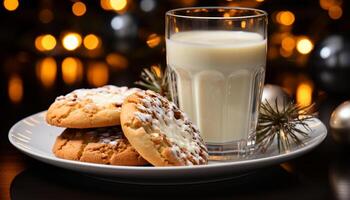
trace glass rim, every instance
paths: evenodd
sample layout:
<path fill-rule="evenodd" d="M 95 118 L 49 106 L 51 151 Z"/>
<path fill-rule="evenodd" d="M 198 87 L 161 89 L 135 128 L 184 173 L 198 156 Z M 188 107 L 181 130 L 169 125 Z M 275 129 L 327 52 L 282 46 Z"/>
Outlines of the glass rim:
<path fill-rule="evenodd" d="M 267 17 L 268 15 L 268 13 L 266 11 L 254 8 L 243 7 L 227 6 L 228 7 L 220 6 L 210 6 L 206 7 L 186 7 L 174 9 L 170 10 L 166 12 L 166 16 L 178 17 L 179 18 L 198 19 L 247 19 L 254 18 Z M 193 16 L 178 14 L 174 14 L 179 11 L 191 10 L 193 9 L 215 9 L 234 10 L 239 10 L 254 11 L 258 13 L 256 14 L 249 15 L 243 16 L 202 16 Z"/>

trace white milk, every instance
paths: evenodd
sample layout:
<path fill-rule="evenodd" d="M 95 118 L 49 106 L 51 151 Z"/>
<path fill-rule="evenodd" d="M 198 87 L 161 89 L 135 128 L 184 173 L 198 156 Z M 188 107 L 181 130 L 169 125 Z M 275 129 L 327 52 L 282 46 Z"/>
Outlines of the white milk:
<path fill-rule="evenodd" d="M 246 140 L 251 131 L 255 128 L 257 116 L 257 106 L 260 101 L 260 95 L 263 82 L 266 59 L 266 42 L 261 35 L 254 33 L 234 31 L 191 31 L 173 34 L 167 41 L 167 64 L 175 72 L 177 85 L 178 99 L 181 108 L 185 111 L 198 127 L 204 139 L 208 144 L 233 142 L 239 140 Z"/>

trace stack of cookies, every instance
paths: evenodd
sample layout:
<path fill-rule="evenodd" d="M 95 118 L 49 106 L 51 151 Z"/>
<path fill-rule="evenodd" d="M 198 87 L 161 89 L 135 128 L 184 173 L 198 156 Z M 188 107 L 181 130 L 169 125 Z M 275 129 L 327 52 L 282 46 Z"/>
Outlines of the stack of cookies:
<path fill-rule="evenodd" d="M 109 85 L 103 87 L 91 89 L 78 89 L 64 96 L 57 97 L 55 102 L 51 105 L 47 113 L 46 118 L 47 122 L 52 125 L 66 128 L 61 135 L 57 137 L 56 141 L 53 148 L 53 153 L 60 158 L 79 161 L 103 164 L 137 166 L 143 165 L 166 166 L 196 165 L 207 164 L 208 158 L 207 150 L 198 130 L 187 117 L 177 106 L 160 95 L 149 90 L 145 91 L 136 88 L 118 87 Z"/>

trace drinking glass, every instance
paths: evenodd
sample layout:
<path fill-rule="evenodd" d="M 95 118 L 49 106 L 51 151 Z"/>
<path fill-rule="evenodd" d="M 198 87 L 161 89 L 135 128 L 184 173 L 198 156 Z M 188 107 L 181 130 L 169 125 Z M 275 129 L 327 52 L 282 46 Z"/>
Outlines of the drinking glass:
<path fill-rule="evenodd" d="M 166 13 L 166 50 L 169 87 L 171 98 L 180 108 L 186 112 L 199 129 L 203 138 L 206 143 L 212 160 L 229 160 L 242 158 L 253 152 L 255 143 L 255 131 L 257 124 L 258 113 L 264 79 L 266 60 L 267 26 L 267 13 L 261 10 L 249 8 L 231 7 L 192 7 L 171 10 Z"/>

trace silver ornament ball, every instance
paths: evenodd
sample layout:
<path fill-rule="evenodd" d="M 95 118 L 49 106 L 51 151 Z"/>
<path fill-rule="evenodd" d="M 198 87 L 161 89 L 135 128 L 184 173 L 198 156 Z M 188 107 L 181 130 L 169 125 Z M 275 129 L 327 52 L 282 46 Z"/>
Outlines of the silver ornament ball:
<path fill-rule="evenodd" d="M 270 84 L 266 84 L 263 89 L 262 99 L 261 99 L 263 104 L 264 103 L 267 101 L 275 110 L 276 108 L 275 104 L 276 97 L 277 99 L 277 108 L 280 110 L 282 110 L 284 105 L 290 102 L 290 98 L 288 94 L 286 93 L 282 87 L 275 85 Z"/>
<path fill-rule="evenodd" d="M 337 142 L 343 144 L 350 144 L 350 101 L 345 101 L 336 108 L 331 115 L 330 122 L 329 122 L 333 139 Z"/>

